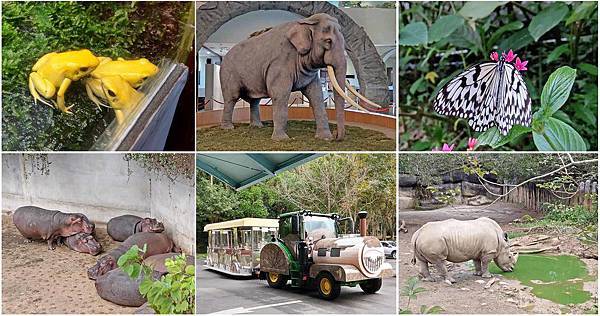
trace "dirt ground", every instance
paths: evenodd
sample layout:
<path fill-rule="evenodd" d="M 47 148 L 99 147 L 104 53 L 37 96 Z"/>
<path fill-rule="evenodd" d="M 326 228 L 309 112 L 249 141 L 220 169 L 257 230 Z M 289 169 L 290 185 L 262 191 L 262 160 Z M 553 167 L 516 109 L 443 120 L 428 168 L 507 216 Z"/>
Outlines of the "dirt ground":
<path fill-rule="evenodd" d="M 219 126 L 197 129 L 197 150 L 202 151 L 291 151 L 295 150 L 316 151 L 354 151 L 358 150 L 371 151 L 394 151 L 396 144 L 395 140 L 382 132 L 355 126 L 346 125 L 346 137 L 342 142 L 321 140 L 314 137 L 316 126 L 314 121 L 288 121 L 287 133 L 290 139 L 285 141 L 275 142 L 270 139 L 273 131 L 273 121 L 263 121 L 264 128 L 251 128 L 248 123 L 240 124 L 234 124 L 236 129 L 228 130 L 222 130 Z M 336 124 L 330 123 L 332 134 L 335 129 Z"/>
<path fill-rule="evenodd" d="M 97 236 L 105 251 L 97 256 L 75 252 L 64 246 L 58 247 L 53 251 L 47 249 L 47 243 L 43 242 L 27 243 L 14 226 L 10 215 L 2 215 L 2 314 L 32 314 L 36 313 L 59 314 L 98 314 L 105 313 L 116 314 L 123 313 L 130 314 L 134 312 L 136 308 L 120 306 L 104 300 L 97 295 L 94 281 L 87 278 L 87 268 L 95 264 L 97 259 L 103 255 L 106 251 L 117 247 L 118 243 L 113 241 L 107 234 L 105 227 L 96 227 Z"/>
<path fill-rule="evenodd" d="M 499 280 L 488 289 L 483 288 L 489 280 L 471 274 L 474 269 L 472 261 L 456 264 L 447 264 L 449 272 L 457 281 L 454 285 L 449 285 L 441 280 L 434 268 L 430 267 L 431 275 L 438 278 L 438 282 L 419 282 L 419 286 L 425 288 L 426 292 L 418 294 L 416 301 L 412 301 L 410 307 L 413 311 L 418 310 L 420 305 L 432 306 L 436 305 L 440 306 L 449 314 L 512 314 L 535 313 L 551 314 L 558 313 L 582 313 L 592 307 L 597 300 L 597 269 L 598 261 L 594 259 L 582 259 L 586 264 L 591 275 L 596 276 L 596 281 L 584 283 L 584 289 L 592 293 L 593 298 L 584 304 L 567 306 L 562 305 L 543 299 L 538 298 L 530 293 L 530 288 L 515 280 L 506 279 L 499 275 L 495 275 Z M 481 207 L 469 206 L 449 207 L 428 211 L 401 211 L 398 218 L 405 221 L 409 233 L 399 233 L 399 284 L 401 289 L 410 277 L 418 276 L 418 266 L 410 263 L 412 256 L 412 250 L 410 246 L 410 239 L 413 233 L 426 222 L 443 220 L 448 218 L 465 219 L 473 219 L 483 216 L 489 217 L 497 221 L 505 231 L 517 230 L 511 222 L 527 213 L 535 218 L 538 214 L 525 211 L 519 206 L 506 203 L 498 203 L 484 211 Z M 561 253 L 577 254 L 580 250 L 579 244 L 574 238 L 566 236 L 559 236 Z M 405 309 L 407 304 L 407 298 L 401 296 L 399 308 Z"/>

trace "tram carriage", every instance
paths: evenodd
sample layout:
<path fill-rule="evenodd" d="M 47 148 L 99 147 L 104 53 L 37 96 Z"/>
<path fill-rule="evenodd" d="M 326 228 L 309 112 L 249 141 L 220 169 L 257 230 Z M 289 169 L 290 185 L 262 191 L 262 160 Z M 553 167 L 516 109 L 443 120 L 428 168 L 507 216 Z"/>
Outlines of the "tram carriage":
<path fill-rule="evenodd" d="M 278 219 L 252 218 L 243 218 L 234 220 L 209 224 L 204 227 L 204 232 L 208 232 L 208 241 L 207 256 L 205 268 L 236 276 L 256 276 L 260 271 L 260 251 L 264 245 L 271 241 L 273 235 L 277 236 L 278 224 Z"/>

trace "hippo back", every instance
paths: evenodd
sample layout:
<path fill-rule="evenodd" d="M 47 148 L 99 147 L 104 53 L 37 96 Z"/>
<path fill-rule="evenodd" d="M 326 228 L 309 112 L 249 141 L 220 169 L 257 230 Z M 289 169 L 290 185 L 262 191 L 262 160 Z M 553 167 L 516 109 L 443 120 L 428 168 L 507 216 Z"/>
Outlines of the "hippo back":
<path fill-rule="evenodd" d="M 95 283 L 95 286 L 98 294 L 101 298 L 119 305 L 126 306 L 138 307 L 144 304 L 147 300 L 139 293 L 139 286 L 143 279 L 143 273 L 135 279 L 132 279 L 125 273 L 121 269 L 117 268 L 108 272 L 105 274 L 98 277 Z M 152 278 L 157 279 L 158 275 L 154 274 Z"/>
<path fill-rule="evenodd" d="M 145 258 L 143 262 L 147 265 L 151 267 L 155 271 L 163 274 L 167 273 L 167 271 L 165 263 L 166 259 L 174 258 L 180 255 L 180 253 L 170 252 L 172 253 L 167 253 L 155 255 Z M 186 261 L 187 265 L 195 265 L 195 261 L 193 256 L 186 255 Z"/>
<path fill-rule="evenodd" d="M 113 239 L 117 241 L 124 241 L 130 236 L 136 233 L 136 226 L 143 218 L 133 215 L 124 215 L 116 217 L 109 220 L 107 224 L 107 232 L 109 236 Z"/>

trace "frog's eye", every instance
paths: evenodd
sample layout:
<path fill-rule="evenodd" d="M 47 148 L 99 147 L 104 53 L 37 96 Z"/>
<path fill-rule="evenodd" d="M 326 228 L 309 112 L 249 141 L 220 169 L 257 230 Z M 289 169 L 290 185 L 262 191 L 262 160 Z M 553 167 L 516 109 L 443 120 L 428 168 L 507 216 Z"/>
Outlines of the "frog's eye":
<path fill-rule="evenodd" d="M 116 93 L 114 91 L 110 90 L 108 90 L 108 92 L 109 96 L 114 97 L 116 97 Z"/>
<path fill-rule="evenodd" d="M 81 70 L 79 71 L 86 72 L 88 69 L 88 67 L 83 67 L 79 69 Z"/>

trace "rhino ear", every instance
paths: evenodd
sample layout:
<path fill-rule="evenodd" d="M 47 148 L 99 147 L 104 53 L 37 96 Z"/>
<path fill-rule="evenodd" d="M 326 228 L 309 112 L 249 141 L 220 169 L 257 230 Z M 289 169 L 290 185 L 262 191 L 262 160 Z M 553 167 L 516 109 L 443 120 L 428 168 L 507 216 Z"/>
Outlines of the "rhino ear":
<path fill-rule="evenodd" d="M 505 241 L 508 242 L 509 240 L 507 232 L 504 232 L 503 235 Z"/>

